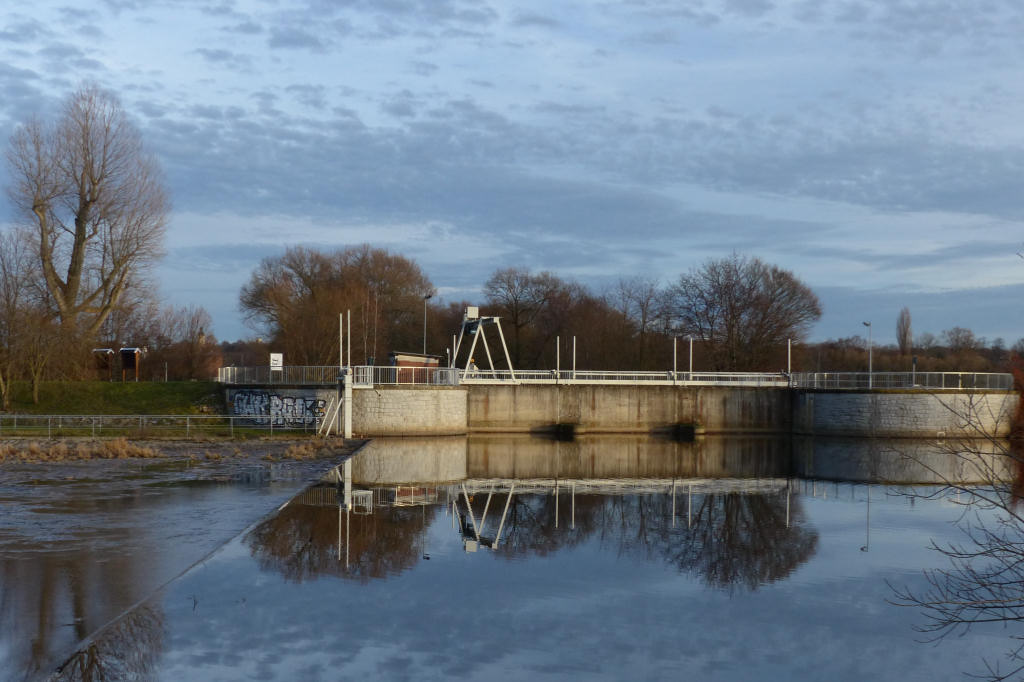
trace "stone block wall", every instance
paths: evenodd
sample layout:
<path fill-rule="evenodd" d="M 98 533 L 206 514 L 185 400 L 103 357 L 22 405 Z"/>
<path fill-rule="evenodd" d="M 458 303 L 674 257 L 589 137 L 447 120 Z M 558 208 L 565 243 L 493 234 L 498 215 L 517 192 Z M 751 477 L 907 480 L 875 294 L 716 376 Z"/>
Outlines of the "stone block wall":
<path fill-rule="evenodd" d="M 948 438 L 953 437 L 1002 437 L 1008 435 L 1018 398 L 1015 393 L 1005 392 L 981 393 L 946 393 L 900 392 L 800 391 L 793 395 L 793 429 L 796 434 L 808 435 Z"/>
<path fill-rule="evenodd" d="M 371 389 L 358 389 L 353 391 L 352 421 L 354 434 L 361 436 L 372 436 L 455 435 L 467 433 L 467 402 L 466 389 L 461 387 L 440 387 L 436 386 L 398 387 L 382 386 Z"/>

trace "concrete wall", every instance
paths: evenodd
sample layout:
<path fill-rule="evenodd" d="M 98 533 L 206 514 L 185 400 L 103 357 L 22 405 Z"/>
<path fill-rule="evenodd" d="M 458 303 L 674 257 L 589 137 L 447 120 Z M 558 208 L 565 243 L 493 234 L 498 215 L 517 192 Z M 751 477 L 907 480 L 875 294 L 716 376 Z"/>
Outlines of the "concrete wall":
<path fill-rule="evenodd" d="M 1008 435 L 1018 399 L 1016 393 L 964 393 L 791 391 L 787 389 L 649 386 L 472 385 L 460 387 L 380 387 L 353 391 L 353 429 L 360 436 L 456 435 L 470 433 L 523 433 L 565 423 L 577 425 L 577 433 L 648 433 L 680 424 L 694 424 L 708 434 L 788 434 L 829 436 L 947 438 Z M 227 389 L 228 413 L 252 418 L 254 423 L 296 428 L 313 426 L 337 391 L 329 388 L 248 387 Z"/>
<path fill-rule="evenodd" d="M 266 387 L 253 386 L 242 388 L 228 388 L 226 392 L 227 408 L 228 414 L 251 418 L 254 424 L 265 425 L 271 423 L 275 426 L 292 428 L 303 427 L 312 427 L 324 416 L 324 412 L 331 399 L 337 396 L 336 389 L 285 387 L 270 386 Z"/>
<path fill-rule="evenodd" d="M 468 425 L 471 432 L 525 432 L 558 423 L 577 424 L 577 432 L 645 433 L 676 424 L 698 424 L 706 433 L 780 433 L 790 431 L 790 401 L 787 389 L 647 386 L 575 385 L 571 386 L 531 385 L 505 386 L 473 385 L 468 387 Z"/>
<path fill-rule="evenodd" d="M 466 388 L 429 386 L 415 387 L 382 387 L 353 390 L 352 424 L 354 433 L 363 436 L 373 436 L 454 435 L 467 433 Z"/>
<path fill-rule="evenodd" d="M 917 392 L 826 392 L 809 391 L 793 393 L 793 432 L 802 435 L 908 437 L 964 437 L 1005 436 L 1009 433 L 1018 398 L 1015 393 L 950 393 L 936 394 Z"/>

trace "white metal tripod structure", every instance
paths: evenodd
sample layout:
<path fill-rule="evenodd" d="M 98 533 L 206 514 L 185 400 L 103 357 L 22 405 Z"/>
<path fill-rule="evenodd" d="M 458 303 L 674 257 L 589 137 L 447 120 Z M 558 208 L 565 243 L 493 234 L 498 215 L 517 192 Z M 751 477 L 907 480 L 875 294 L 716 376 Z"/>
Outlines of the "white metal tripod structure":
<path fill-rule="evenodd" d="M 489 323 L 496 327 L 498 335 L 507 365 L 511 380 L 516 381 L 515 373 L 501 327 L 499 317 L 480 317 L 477 307 L 470 306 L 466 311 L 452 358 L 452 367 L 457 366 L 459 353 L 463 340 L 467 334 L 473 337 L 469 348 L 464 369 L 466 373 L 470 371 L 478 341 L 482 341 L 489 369 L 494 377 L 495 368 L 485 331 L 485 325 Z"/>

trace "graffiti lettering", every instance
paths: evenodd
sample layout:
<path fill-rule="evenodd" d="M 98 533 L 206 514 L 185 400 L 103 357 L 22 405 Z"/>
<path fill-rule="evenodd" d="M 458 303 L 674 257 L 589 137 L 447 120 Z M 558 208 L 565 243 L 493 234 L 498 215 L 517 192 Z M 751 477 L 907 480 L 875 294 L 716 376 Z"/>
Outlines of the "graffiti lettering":
<path fill-rule="evenodd" d="M 259 390 L 245 390 L 234 393 L 232 411 L 234 415 L 251 418 L 255 424 L 285 427 L 300 427 L 316 425 L 324 416 L 325 400 L 317 398 L 306 398 L 299 396 L 283 396 Z"/>

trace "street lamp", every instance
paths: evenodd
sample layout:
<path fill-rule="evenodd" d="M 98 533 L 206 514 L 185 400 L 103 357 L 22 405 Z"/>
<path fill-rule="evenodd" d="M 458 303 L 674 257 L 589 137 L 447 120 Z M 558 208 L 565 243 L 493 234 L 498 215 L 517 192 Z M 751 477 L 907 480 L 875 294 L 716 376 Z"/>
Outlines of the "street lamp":
<path fill-rule="evenodd" d="M 432 298 L 433 294 L 429 293 L 423 296 L 423 306 L 424 304 L 423 313 L 423 355 L 426 355 L 426 333 L 427 311 L 427 301 Z"/>
<path fill-rule="evenodd" d="M 869 363 L 869 376 L 868 387 L 870 390 L 873 386 L 873 367 L 872 344 L 872 325 L 870 321 L 866 321 L 866 322 L 861 323 L 868 328 L 868 335 L 869 333 L 868 341 Z"/>

